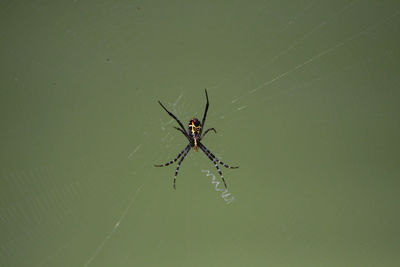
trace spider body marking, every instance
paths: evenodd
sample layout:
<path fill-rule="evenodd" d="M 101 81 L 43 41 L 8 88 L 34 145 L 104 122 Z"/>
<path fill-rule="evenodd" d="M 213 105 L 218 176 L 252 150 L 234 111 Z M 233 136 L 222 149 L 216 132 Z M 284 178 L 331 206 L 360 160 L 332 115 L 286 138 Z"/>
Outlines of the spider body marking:
<path fill-rule="evenodd" d="M 180 159 L 177 165 L 175 172 L 173 184 L 174 189 L 176 189 L 176 178 L 179 172 L 180 165 L 192 147 L 197 153 L 199 147 L 204 153 L 213 163 L 221 177 L 226 189 L 227 187 L 226 183 L 218 164 L 220 164 L 227 168 L 235 169 L 240 167 L 232 167 L 224 163 L 219 159 L 204 146 L 201 141 L 209 131 L 214 131 L 216 134 L 216 129 L 212 128 L 207 129 L 203 134 L 203 129 L 205 122 L 209 105 L 209 102 L 207 90 L 205 88 L 206 100 L 207 100 L 204 115 L 201 123 L 197 118 L 192 118 L 189 122 L 186 130 L 183 125 L 179 119 L 173 114 L 165 108 L 163 104 L 159 100 L 158 102 L 165 111 L 179 124 L 180 128 L 174 126 L 174 128 L 181 132 L 184 136 L 188 139 L 189 143 L 174 159 L 164 164 L 160 165 L 153 165 L 156 167 L 162 167 L 167 166 L 175 162 Z"/>
<path fill-rule="evenodd" d="M 192 148 L 193 147 L 196 152 L 198 151 L 198 142 L 200 142 L 201 138 L 201 133 L 202 127 L 199 120 L 196 118 L 194 118 L 190 120 L 188 124 L 188 129 L 187 131 L 190 138 L 190 142 Z"/>

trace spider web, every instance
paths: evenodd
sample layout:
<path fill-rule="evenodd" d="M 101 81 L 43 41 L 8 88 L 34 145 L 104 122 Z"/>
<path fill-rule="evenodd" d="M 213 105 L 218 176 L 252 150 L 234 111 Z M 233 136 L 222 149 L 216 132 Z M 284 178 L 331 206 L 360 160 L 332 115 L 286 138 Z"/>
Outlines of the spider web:
<path fill-rule="evenodd" d="M 152 83 L 150 78 L 140 86 L 151 88 L 146 98 L 139 89 L 134 94 L 143 104 L 141 112 L 131 112 L 130 116 L 146 117 L 148 109 L 150 113 L 137 129 L 130 131 L 135 138 L 117 153 L 108 146 L 106 152 L 86 147 L 90 152 L 75 152 L 58 160 L 26 160 L 15 164 L 7 158 L 17 158 L 13 152 L 2 152 L 3 166 L 1 174 L 0 226 L 4 233 L 0 250 L 0 266 L 129 266 L 133 264 L 157 265 L 168 257 L 164 252 L 181 226 L 186 237 L 186 244 L 172 246 L 181 249 L 172 256 L 182 255 L 182 262 L 191 263 L 198 250 L 210 255 L 214 264 L 223 265 L 214 251 L 199 248 L 193 240 L 200 240 L 202 236 L 192 234 L 191 225 L 217 218 L 238 231 L 231 246 L 221 253 L 225 256 L 247 241 L 248 231 L 230 226 L 235 217 L 229 212 L 247 209 L 251 196 L 264 206 L 265 200 L 260 200 L 261 191 L 249 186 L 258 177 L 248 177 L 251 162 L 243 145 L 246 135 L 242 133 L 257 128 L 259 121 L 251 121 L 251 114 L 264 113 L 266 103 L 271 104 L 269 111 L 278 109 L 275 99 L 300 99 L 303 91 L 320 82 L 331 81 L 348 73 L 354 73 L 363 66 L 372 66 L 391 51 L 397 52 L 396 47 L 385 43 L 385 32 L 399 25 L 399 9 L 386 7 L 369 18 L 335 36 L 328 42 L 321 41 L 324 32 L 342 31 L 340 20 L 352 18 L 357 12 L 366 13 L 368 5 L 360 1 L 344 1 L 333 6 L 332 11 L 322 7 L 330 2 L 304 1 L 293 11 L 286 11 L 292 15 L 276 25 L 273 38 L 288 38 L 284 46 L 276 47 L 273 54 L 267 54 L 264 47 L 255 48 L 251 56 L 254 61 L 237 61 L 226 69 L 217 71 L 218 75 L 202 83 L 199 88 L 183 77 L 178 86 L 172 82 L 168 85 Z M 217 128 L 218 135 L 208 134 L 205 144 L 215 155 L 230 164 L 242 166 L 239 170 L 220 169 L 226 174 L 229 192 L 222 188 L 219 175 L 205 155 L 191 151 L 183 163 L 177 182 L 177 191 L 172 191 L 172 179 L 176 165 L 155 169 L 152 164 L 166 162 L 174 158 L 186 145 L 187 140 L 171 127 L 177 124 L 156 103 L 158 97 L 185 125 L 191 115 L 201 118 L 205 102 L 202 86 L 209 89 L 210 107 L 206 125 Z M 373 43 L 379 43 L 383 49 L 376 54 L 340 62 L 322 71 L 317 70 L 333 62 L 335 56 L 352 52 L 355 44 L 364 41 L 371 42 L 367 48 L 373 51 Z M 3 140 L 25 140 L 28 129 L 36 129 L 34 125 L 7 122 L 3 132 Z M 104 15 L 121 12 L 121 16 L 141 10 L 142 2 L 113 4 L 103 1 Z M 276 9 L 273 2 L 265 2 L 253 11 L 264 15 Z M 227 14 L 239 15 L 244 7 L 237 1 L 224 8 Z M 107 137 L 103 141 L 118 142 L 112 139 L 125 129 L 117 129 L 105 134 L 109 126 L 97 131 Z M 17 103 L 6 111 L 21 111 L 29 122 L 29 111 L 25 111 L 24 103 Z M 210 217 L 202 220 L 196 216 L 200 204 L 210 210 Z M 15 71 L 11 78 L 18 88 L 29 87 Z M 35 66 L 44 73 L 51 69 L 38 59 Z M 51 150 L 37 137 L 31 137 L 32 144 Z M 222 252 L 225 242 L 219 244 L 220 231 L 211 233 Z M 156 220 L 162 221 L 157 228 L 149 230 L 147 226 Z M 152 251 L 152 259 L 142 260 L 141 253 Z M 84 36 L 72 31 L 66 33 L 79 40 Z M 174 90 L 164 94 L 164 87 L 180 88 L 178 93 Z M 312 51 L 307 50 L 313 41 L 320 45 Z M 233 16 L 226 18 L 227 29 L 233 22 Z M 130 73 L 120 73 L 118 78 L 128 79 Z M 243 265 L 244 261 L 232 262 L 226 261 L 231 265 Z M 119 44 L 105 39 L 106 45 L 112 46 Z M 93 20 L 89 29 L 98 30 Z M 96 151 L 103 156 L 91 159 Z M 241 153 L 235 152 L 235 146 L 242 148 Z M 254 16 L 254 24 L 260 20 L 260 16 Z M 258 36 L 255 40 L 264 40 L 266 36 Z M 71 63 L 67 59 L 61 69 Z M 70 131 L 79 137 L 79 130 Z M 245 189 L 254 194 L 244 194 Z M 155 14 L 163 12 L 155 8 Z M 64 133 L 55 131 L 54 136 Z M 75 72 L 76 77 L 86 81 Z M 315 19 L 307 21 L 311 15 Z M 298 52 L 304 57 L 296 57 Z M 149 69 L 153 66 L 140 66 Z"/>

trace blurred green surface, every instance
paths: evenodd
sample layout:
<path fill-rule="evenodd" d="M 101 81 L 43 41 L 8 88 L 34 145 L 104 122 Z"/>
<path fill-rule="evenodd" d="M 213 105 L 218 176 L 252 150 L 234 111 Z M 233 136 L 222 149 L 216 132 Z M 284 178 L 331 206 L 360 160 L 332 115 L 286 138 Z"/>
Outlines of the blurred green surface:
<path fill-rule="evenodd" d="M 399 117 L 400 53 L 400 5 L 398 1 L 191 1 L 103 1 L 1 1 L 0 6 L 0 54 L 1 58 L 0 87 L 0 266 L 399 266 L 400 232 L 399 206 L 400 196 Z M 204 88 L 208 89 L 211 104 L 205 128 L 216 127 L 218 134 L 210 133 L 203 143 L 226 163 L 241 166 L 236 170 L 222 169 L 234 201 L 227 205 L 203 169 L 219 177 L 212 163 L 201 153 L 190 152 L 181 167 L 175 192 L 172 187 L 175 165 L 163 168 L 152 166 L 172 160 L 187 143 L 184 137 L 171 127 L 176 125 L 157 103 L 159 99 L 185 123 L 194 116 L 202 118 L 205 103 Z"/>

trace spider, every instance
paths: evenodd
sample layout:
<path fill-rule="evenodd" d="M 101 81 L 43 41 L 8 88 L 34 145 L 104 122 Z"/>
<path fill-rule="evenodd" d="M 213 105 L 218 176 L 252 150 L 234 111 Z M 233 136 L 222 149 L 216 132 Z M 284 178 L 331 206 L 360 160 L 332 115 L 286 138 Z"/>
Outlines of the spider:
<path fill-rule="evenodd" d="M 232 167 L 224 163 L 219 159 L 204 146 L 201 141 L 209 131 L 218 132 L 213 128 L 208 128 L 203 134 L 203 129 L 205 122 L 209 105 L 209 101 L 207 91 L 205 88 L 206 99 L 207 101 L 204 114 L 201 123 L 197 118 L 193 118 L 189 121 L 187 131 L 184 127 L 180 120 L 173 114 L 165 108 L 163 104 L 159 100 L 158 102 L 167 113 L 179 124 L 180 128 L 174 126 L 175 129 L 179 131 L 188 139 L 189 143 L 174 159 L 164 164 L 160 165 L 153 165 L 156 167 L 162 167 L 167 166 L 175 162 L 180 158 L 176 168 L 174 177 L 173 184 L 174 189 L 176 189 L 176 178 L 178 174 L 180 166 L 182 162 L 192 147 L 197 153 L 199 147 L 203 151 L 208 158 L 213 162 L 217 170 L 220 175 L 225 186 L 226 189 L 227 187 L 225 180 L 219 167 L 217 163 L 218 163 L 227 168 L 235 169 L 240 167 Z"/>

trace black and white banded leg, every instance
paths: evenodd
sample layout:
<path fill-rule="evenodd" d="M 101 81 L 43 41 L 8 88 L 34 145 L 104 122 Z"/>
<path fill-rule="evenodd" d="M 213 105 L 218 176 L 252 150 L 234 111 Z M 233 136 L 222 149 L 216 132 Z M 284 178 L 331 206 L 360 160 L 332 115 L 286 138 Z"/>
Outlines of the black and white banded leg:
<path fill-rule="evenodd" d="M 179 161 L 177 165 L 177 167 L 175 173 L 173 184 L 174 189 L 176 189 L 176 178 L 178 174 L 180 166 L 182 162 L 188 153 L 191 147 L 190 146 L 189 144 L 185 149 L 182 157 Z"/>
<path fill-rule="evenodd" d="M 189 145 L 183 149 L 176 157 L 175 159 L 171 160 L 171 161 L 164 164 L 158 165 L 155 164 L 154 166 L 157 167 L 162 167 L 167 166 L 177 161 L 182 155 L 186 150 L 190 148 L 190 145 Z"/>
<path fill-rule="evenodd" d="M 200 146 L 202 150 L 207 154 L 205 155 L 210 155 L 211 159 L 212 157 L 212 162 L 214 158 L 216 161 L 217 162 L 223 166 L 227 168 L 234 169 L 239 168 L 238 166 L 234 166 L 232 167 L 224 163 L 219 159 L 212 153 L 202 144 L 198 145 Z"/>
<path fill-rule="evenodd" d="M 226 189 L 227 187 L 225 180 L 221 171 L 217 163 L 217 158 L 214 157 L 214 158 L 210 155 L 211 153 L 202 145 L 200 145 L 200 147 L 207 156 L 214 164 L 217 170 L 221 177 L 225 187 Z"/>

